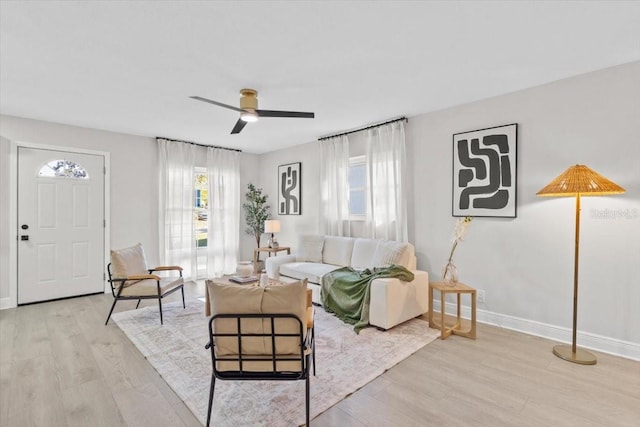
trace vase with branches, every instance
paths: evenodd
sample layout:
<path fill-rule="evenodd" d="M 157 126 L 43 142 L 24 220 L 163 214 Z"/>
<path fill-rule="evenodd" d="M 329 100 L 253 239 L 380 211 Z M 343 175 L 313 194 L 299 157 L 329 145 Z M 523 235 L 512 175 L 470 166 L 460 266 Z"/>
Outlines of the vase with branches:
<path fill-rule="evenodd" d="M 245 195 L 245 201 L 242 205 L 245 213 L 246 228 L 244 232 L 255 237 L 257 246 L 259 249 L 261 237 L 264 232 L 264 224 L 265 220 L 269 219 L 270 215 L 269 211 L 270 207 L 267 203 L 268 196 L 262 194 L 262 188 L 257 187 L 251 183 L 249 183 Z"/>
<path fill-rule="evenodd" d="M 450 286 L 454 286 L 458 281 L 458 276 L 457 269 L 453 261 L 453 256 L 459 242 L 463 241 L 464 236 L 473 217 L 467 216 L 457 220 L 452 239 L 453 243 L 448 260 L 443 270 L 442 281 Z"/>

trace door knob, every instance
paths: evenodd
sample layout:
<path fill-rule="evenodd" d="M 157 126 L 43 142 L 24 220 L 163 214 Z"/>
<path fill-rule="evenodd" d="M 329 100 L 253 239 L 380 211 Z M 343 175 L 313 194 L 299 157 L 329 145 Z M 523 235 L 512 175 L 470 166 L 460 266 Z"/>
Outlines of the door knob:
<path fill-rule="evenodd" d="M 21 229 L 26 230 L 30 227 L 26 224 L 22 224 L 24 225 L 21 225 Z"/>

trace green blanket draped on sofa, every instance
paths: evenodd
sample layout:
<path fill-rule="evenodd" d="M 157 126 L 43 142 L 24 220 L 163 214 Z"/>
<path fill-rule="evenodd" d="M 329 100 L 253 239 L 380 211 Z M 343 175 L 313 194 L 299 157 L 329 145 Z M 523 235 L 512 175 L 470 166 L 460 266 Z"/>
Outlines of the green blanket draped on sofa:
<path fill-rule="evenodd" d="M 325 310 L 335 315 L 346 323 L 353 324 L 355 332 L 358 333 L 369 324 L 370 285 L 372 280 L 379 278 L 397 278 L 403 281 L 409 282 L 414 280 L 414 274 L 404 267 L 396 265 L 386 267 L 360 270 L 356 270 L 350 267 L 344 267 L 325 274 L 322 279 L 321 290 L 321 298 Z"/>

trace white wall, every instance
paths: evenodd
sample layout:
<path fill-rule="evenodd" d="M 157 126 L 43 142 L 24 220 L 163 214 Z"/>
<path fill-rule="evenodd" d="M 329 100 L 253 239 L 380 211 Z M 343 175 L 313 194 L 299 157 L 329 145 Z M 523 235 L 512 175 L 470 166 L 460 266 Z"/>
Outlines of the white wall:
<path fill-rule="evenodd" d="M 478 307 L 480 320 L 564 341 L 570 341 L 573 286 L 574 199 L 564 198 L 537 198 L 535 193 L 569 166 L 581 162 L 626 188 L 627 192 L 620 196 L 583 198 L 580 256 L 579 344 L 640 359 L 640 189 L 640 61 L 437 112 L 411 118 L 406 126 L 409 181 L 409 238 L 416 246 L 419 269 L 428 270 L 433 281 L 438 279 L 450 248 L 450 239 L 455 220 L 451 215 L 452 133 L 518 122 L 518 210 L 516 219 L 475 218 L 464 241 L 454 256 L 463 281 L 486 292 L 486 302 Z M 117 248 L 140 240 L 157 257 L 157 214 L 156 149 L 153 139 L 3 116 L 0 121 L 0 135 L 14 140 L 111 151 L 112 177 L 112 246 Z M 243 154 L 241 164 L 243 195 L 249 181 L 262 187 L 269 196 L 273 217 L 282 221 L 279 243 L 295 247 L 297 233 L 318 233 L 320 202 L 318 142 L 312 142 L 259 156 Z M 277 216 L 277 166 L 295 162 L 302 162 L 302 216 Z M 6 248 L 12 237 L 7 228 L 8 204 L 0 204 L 0 234 L 2 254 L 0 277 L 0 298 L 7 287 Z M 0 197 L 6 201 L 8 151 L 4 140 L 0 149 Z M 244 233 L 244 218 L 241 222 L 241 259 L 251 259 L 255 242 Z M 142 199 L 149 207 L 131 211 L 120 210 L 119 206 L 137 206 Z"/>
<path fill-rule="evenodd" d="M 151 264 L 158 260 L 158 210 L 157 151 L 155 139 L 129 135 L 8 116 L 1 116 L 0 133 L 4 138 L 17 142 L 26 142 L 56 146 L 96 150 L 110 152 L 111 160 L 111 244 L 113 248 L 126 247 L 141 241 Z M 2 210 L 8 209 L 8 205 L 3 205 Z"/>
<path fill-rule="evenodd" d="M 111 248 L 122 248 L 141 242 L 145 248 L 149 264 L 157 264 L 159 257 L 158 228 L 158 153 L 155 138 L 143 137 L 53 123 L 2 115 L 0 119 L 0 134 L 3 138 L 0 144 L 0 200 L 8 200 L 9 188 L 9 164 L 16 159 L 10 159 L 9 140 L 14 141 L 103 151 L 110 152 L 111 168 Z M 9 216 L 9 203 L 1 203 L 0 208 L 0 246 L 2 253 L 0 264 L 0 301 L 9 296 L 8 250 L 16 234 L 10 231 Z M 241 184 L 244 189 L 249 180 L 257 180 L 257 155 L 241 153 Z M 252 252 L 251 240 L 248 247 L 244 234 L 241 234 L 240 256 L 251 260 Z M 240 225 L 244 231 L 244 219 Z"/>
<path fill-rule="evenodd" d="M 244 202 L 248 184 L 252 183 L 260 187 L 260 170 L 259 157 L 258 155 L 242 153 L 240 169 L 241 177 L 241 195 L 240 200 L 241 204 Z M 254 236 L 245 233 L 246 226 L 244 212 L 242 208 L 242 216 L 240 222 L 240 249 L 239 260 L 253 260 L 253 251 L 256 245 Z M 266 247 L 266 238 L 263 243 Z"/>
<path fill-rule="evenodd" d="M 319 182 L 319 150 L 316 142 L 302 144 L 288 149 L 264 154 L 260 156 L 260 183 L 271 207 L 271 218 L 281 220 L 281 232 L 277 236 L 280 246 L 295 246 L 298 234 L 308 234 L 317 233 L 319 229 L 320 189 Z M 278 185 L 278 166 L 301 161 L 301 215 L 278 215 L 277 205 Z"/>
<path fill-rule="evenodd" d="M 319 179 L 320 173 L 319 159 L 320 155 L 320 146 L 318 140 L 285 149 L 263 154 L 260 157 L 260 182 L 265 193 L 268 194 L 273 218 L 281 220 L 282 232 L 277 235 L 280 246 L 290 246 L 295 249 L 297 242 L 297 235 L 305 233 L 310 234 L 319 233 L 320 227 L 319 213 L 321 209 L 321 188 Z M 278 177 L 277 175 L 278 166 L 296 162 L 302 162 L 302 215 L 277 215 Z M 366 132 L 359 132 L 349 136 L 350 156 L 364 155 L 366 151 Z M 358 238 L 364 231 L 363 223 L 352 222 L 351 227 L 351 235 Z M 407 194 L 411 194 L 413 190 L 413 182 L 412 177 L 413 167 L 411 164 L 407 166 L 408 188 Z M 408 201 L 409 219 L 408 229 L 411 236 L 413 228 L 413 201 Z M 407 147 L 409 156 L 411 147 Z"/>
<path fill-rule="evenodd" d="M 421 266 L 429 269 L 436 277 L 447 258 L 454 220 L 451 216 L 452 133 L 518 122 L 517 197 L 517 219 L 477 218 L 472 222 L 465 241 L 459 248 L 455 258 L 462 280 L 475 287 L 486 291 L 486 302 L 479 308 L 501 316 L 488 316 L 498 323 L 518 322 L 510 317 L 571 329 L 572 312 L 575 198 L 538 198 L 535 193 L 567 168 L 577 163 L 585 164 L 627 189 L 625 195 L 605 197 L 586 197 L 582 199 L 578 329 L 596 337 L 583 336 L 584 340 L 599 341 L 599 336 L 640 344 L 640 212 L 640 61 L 632 64 L 595 72 L 530 89 L 414 118 L 410 123 L 408 136 L 413 144 L 415 220 L 415 240 Z M 621 217 L 598 218 L 598 214 L 606 211 L 627 214 Z M 558 338 L 570 339 L 564 332 Z"/>
<path fill-rule="evenodd" d="M 574 198 L 538 198 L 535 193 L 571 165 L 583 163 L 627 189 L 624 195 L 605 197 L 584 197 L 582 201 L 578 342 L 589 347 L 640 359 L 640 95 L 640 62 L 567 79 L 518 92 L 411 118 L 406 126 L 408 164 L 412 197 L 408 200 L 409 218 L 409 238 L 416 246 L 419 268 L 428 271 L 432 280 L 438 279 L 451 247 L 451 235 L 456 219 L 451 216 L 452 154 L 452 137 L 454 133 L 518 122 L 517 197 L 517 219 L 475 218 L 464 241 L 458 248 L 455 257 L 461 280 L 486 292 L 486 302 L 479 305 L 479 320 L 569 342 L 572 322 L 574 227 Z M 303 214 L 299 217 L 282 217 L 281 245 L 296 245 L 296 233 L 317 231 L 319 204 L 319 154 L 317 142 L 261 155 L 261 180 L 271 199 L 277 196 L 277 165 L 301 161 L 303 171 Z"/>

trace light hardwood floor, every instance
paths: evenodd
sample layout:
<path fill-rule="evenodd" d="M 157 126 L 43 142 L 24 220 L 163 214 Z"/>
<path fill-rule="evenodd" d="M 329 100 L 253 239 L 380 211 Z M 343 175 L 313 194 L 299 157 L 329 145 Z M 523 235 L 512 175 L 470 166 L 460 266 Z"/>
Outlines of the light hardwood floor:
<path fill-rule="evenodd" d="M 433 342 L 313 420 L 311 426 L 634 426 L 640 425 L 640 362 L 598 353 L 598 365 L 582 366 L 563 361 L 551 354 L 551 341 L 479 323 L 477 341 L 455 336 Z M 114 323 L 103 325 L 113 298 L 109 295 L 95 295 L 0 311 L 0 425 L 5 427 L 44 426 L 199 426 L 198 421 Z M 185 287 L 187 298 L 200 296 L 205 292 L 202 284 L 189 283 Z M 116 311 L 134 309 L 135 302 L 118 302 Z M 178 294 L 170 296 L 169 301 L 180 299 Z M 157 303 L 148 301 L 142 305 L 152 305 Z"/>

